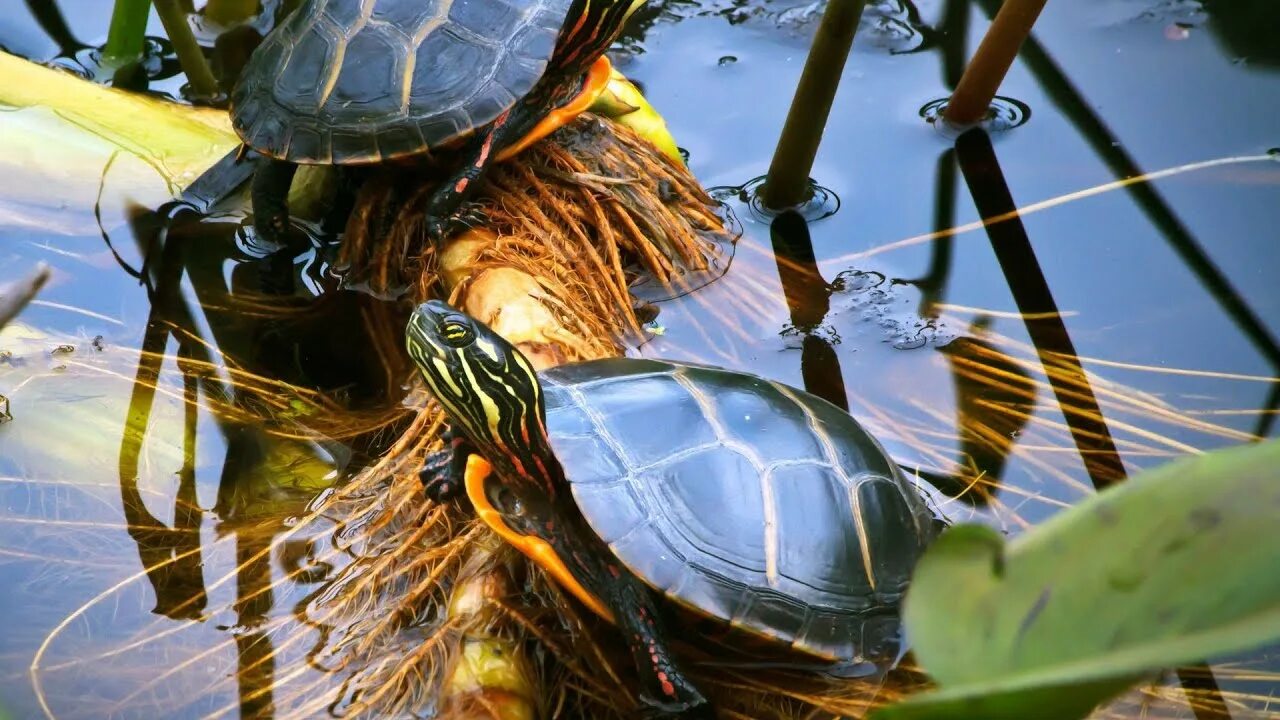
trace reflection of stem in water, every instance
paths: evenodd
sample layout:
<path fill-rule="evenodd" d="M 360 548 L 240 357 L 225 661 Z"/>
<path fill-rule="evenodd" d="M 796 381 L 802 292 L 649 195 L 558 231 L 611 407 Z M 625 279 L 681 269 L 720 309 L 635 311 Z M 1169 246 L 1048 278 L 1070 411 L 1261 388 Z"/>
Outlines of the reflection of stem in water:
<path fill-rule="evenodd" d="M 58 45 L 61 56 L 73 56 L 77 51 L 89 47 L 78 40 L 68 26 L 55 0 L 25 0 L 29 11 L 44 32 Z"/>
<path fill-rule="evenodd" d="M 261 8 L 260 0 L 208 0 L 202 11 L 203 15 L 211 21 L 225 27 L 252 19 L 260 12 Z"/>
<path fill-rule="evenodd" d="M 771 238 L 781 283 L 790 313 L 792 325 L 803 334 L 801 369 L 805 389 L 848 411 L 848 402 L 839 361 L 829 342 L 813 331 L 823 322 L 829 309 L 831 288 L 819 272 L 807 223 L 798 212 L 787 210 L 778 215 L 771 224 Z"/>
<path fill-rule="evenodd" d="M 121 499 L 129 534 L 137 546 L 140 560 L 156 595 L 156 612 L 175 619 L 193 619 L 199 617 L 207 602 L 199 546 L 200 513 L 197 504 L 194 472 L 195 442 L 195 383 L 192 376 L 184 373 L 184 398 L 186 402 L 183 451 L 184 461 L 175 502 L 175 527 L 171 530 L 149 512 L 138 489 L 139 459 L 147 428 L 169 334 L 161 317 L 176 289 L 181 270 L 174 244 L 165 250 L 157 268 L 155 289 L 132 392 L 119 459 L 119 471 Z"/>
<path fill-rule="evenodd" d="M 1124 186 L 1137 206 L 1147 215 L 1169 244 L 1219 303 L 1259 352 L 1280 371 L 1280 346 L 1258 317 L 1248 306 L 1159 194 L 1150 183 L 1142 182 Z M 1022 48 L 1021 56 L 1028 69 L 1037 79 L 1046 94 L 1079 131 L 1088 144 L 1118 179 L 1141 176 L 1143 172 L 1045 50 L 1033 37 L 1029 37 Z M 995 13 L 999 5 L 998 0 L 979 0 L 988 14 Z"/>
<path fill-rule="evenodd" d="M 850 49 L 865 6 L 865 0 L 837 0 L 827 4 L 803 69 L 762 189 L 762 200 L 766 208 L 777 209 L 797 206 L 807 200 L 811 192 L 809 176 Z"/>
<path fill-rule="evenodd" d="M 1255 430 L 1255 435 L 1260 438 L 1264 438 L 1270 435 L 1276 417 L 1277 409 L 1280 408 L 1280 381 L 1274 383 L 1270 392 L 1264 404 L 1258 425 Z"/>
<path fill-rule="evenodd" d="M 274 714 L 273 688 L 275 664 L 273 644 L 268 633 L 259 631 L 248 632 L 248 628 L 257 628 L 263 625 L 273 604 L 269 546 L 272 534 L 248 525 L 237 529 L 237 599 L 235 606 L 241 631 L 235 635 L 238 652 L 238 669 L 237 673 L 241 718 L 271 718 Z"/>
<path fill-rule="evenodd" d="M 1020 312 L 1024 315 L 1024 323 L 1037 350 L 1090 479 L 1099 489 L 1124 479 L 1126 474 L 1108 427 L 1040 267 L 1020 219 L 987 225 L 986 229 L 997 258 Z M 984 219 L 1011 212 L 1016 208 L 986 132 L 976 128 L 962 134 L 956 142 L 958 160 L 979 214 Z"/>
<path fill-rule="evenodd" d="M 1087 471 L 1097 488 L 1124 480 L 1126 474 L 1106 424 L 1039 266 L 1020 219 L 1014 219 L 987 226 L 988 234 L 1020 312 L 1037 314 L 1025 322 L 1062 409 Z M 956 144 L 961 167 L 980 215 L 985 219 L 1012 211 L 1016 206 L 1004 180 L 988 136 L 980 128 L 962 134 Z M 1179 668 L 1177 672 L 1191 708 L 1199 720 L 1230 720 L 1231 716 L 1210 667 L 1202 663 Z M 1063 379 L 1050 369 L 1053 357 L 1072 377 L 1071 386 L 1064 387 Z M 1080 397 L 1081 413 L 1070 412 L 1067 397 L 1073 390 Z"/>
<path fill-rule="evenodd" d="M 1151 184 L 1144 182 L 1124 185 L 1138 206 L 1252 344 L 1276 369 L 1280 370 L 1280 345 Z M 1124 149 L 1043 47 L 1032 37 L 1028 37 L 1021 51 L 1023 61 L 1047 95 L 1080 132 L 1083 138 L 1117 178 L 1137 177 L 1143 174 L 1137 163 Z M 1230 717 L 1210 667 L 1202 664 L 1179 669 L 1179 678 L 1189 696 L 1189 704 L 1199 720 L 1216 720 Z M 1259 436 L 1269 435 L 1274 416 L 1265 412 L 1256 431 Z M 1280 403 L 1280 385 L 1272 390 L 1265 406 L 1268 410 Z M 989 15 L 997 12 L 999 7 L 997 0 L 979 0 Z"/>
<path fill-rule="evenodd" d="M 932 239 L 929 265 L 924 275 L 914 280 L 905 281 L 917 287 L 921 293 L 919 312 L 921 316 L 934 318 L 938 316 L 937 305 L 944 301 L 955 239 L 951 236 L 940 235 Z M 956 171 L 953 150 L 949 149 L 940 156 L 938 163 L 934 210 L 934 229 L 939 231 L 953 226 L 955 213 Z"/>
<path fill-rule="evenodd" d="M 969 0 L 946 0 L 939 26 L 944 29 L 949 37 L 948 41 L 941 44 L 941 52 L 944 82 L 947 88 L 954 90 L 964 72 L 964 63 L 967 53 L 967 39 L 971 5 Z"/>
<path fill-rule="evenodd" d="M 944 111 L 945 119 L 954 124 L 964 126 L 982 121 L 987 115 L 995 95 L 1047 0 L 1004 0 L 960 80 Z"/>
<path fill-rule="evenodd" d="M 25 309 L 35 298 L 50 277 L 51 270 L 41 262 L 31 275 L 13 284 L 4 294 L 0 295 L 0 329 L 2 329 Z"/>

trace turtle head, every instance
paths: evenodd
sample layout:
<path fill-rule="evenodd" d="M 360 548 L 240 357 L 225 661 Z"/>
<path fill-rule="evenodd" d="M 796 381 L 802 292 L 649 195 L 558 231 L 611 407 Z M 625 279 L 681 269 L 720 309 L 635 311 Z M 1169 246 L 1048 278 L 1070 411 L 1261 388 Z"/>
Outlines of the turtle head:
<path fill-rule="evenodd" d="M 432 300 L 416 307 L 406 330 L 408 351 L 454 427 L 474 446 L 475 454 L 468 458 L 464 482 L 466 493 L 478 515 L 491 528 L 539 564 L 592 609 L 606 618 L 612 613 L 588 587 L 606 574 L 599 561 L 601 554 L 566 488 L 567 481 L 546 437 L 544 401 L 536 371 L 520 351 L 486 325 L 443 302 Z"/>
<path fill-rule="evenodd" d="M 432 300 L 418 306 L 410 318 L 407 330 L 407 348 L 435 398 L 439 401 L 456 431 L 460 431 L 485 458 L 504 476 L 526 476 L 539 473 L 529 467 L 551 456 L 544 425 L 544 407 L 540 384 L 533 366 L 518 349 L 483 323 L 439 300 Z"/>

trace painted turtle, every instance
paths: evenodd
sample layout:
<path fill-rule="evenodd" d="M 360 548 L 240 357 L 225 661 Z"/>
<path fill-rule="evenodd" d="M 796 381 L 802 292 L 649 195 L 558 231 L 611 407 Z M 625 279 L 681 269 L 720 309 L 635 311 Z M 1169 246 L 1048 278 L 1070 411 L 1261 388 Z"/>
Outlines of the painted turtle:
<path fill-rule="evenodd" d="M 426 209 L 428 233 L 437 241 L 455 224 L 460 208 L 489 164 L 509 157 L 582 112 L 608 83 L 609 63 L 602 55 L 643 0 L 305 0 L 254 52 L 231 95 L 231 122 L 244 143 L 269 159 L 255 174 L 252 194 L 256 227 L 264 237 L 278 243 L 288 224 L 287 191 L 298 164 L 360 165 L 414 156 L 430 158 L 443 149 L 459 148 L 459 167 L 428 200 Z"/>
<path fill-rule="evenodd" d="M 847 413 L 812 394 L 750 374 L 681 362 L 623 358 L 574 363 L 536 373 L 526 357 L 487 326 L 437 300 L 417 307 L 407 327 L 407 348 L 450 420 L 449 445 L 428 459 L 422 476 L 429 496 L 440 501 L 464 491 L 481 518 L 595 612 L 619 626 L 637 661 L 644 701 L 671 713 L 706 706 L 701 695 L 679 670 L 664 640 L 654 591 L 701 616 L 713 618 L 819 661 L 866 672 L 889 666 L 901 653 L 896 610 L 916 561 L 936 529 L 923 498 L 877 442 Z"/>

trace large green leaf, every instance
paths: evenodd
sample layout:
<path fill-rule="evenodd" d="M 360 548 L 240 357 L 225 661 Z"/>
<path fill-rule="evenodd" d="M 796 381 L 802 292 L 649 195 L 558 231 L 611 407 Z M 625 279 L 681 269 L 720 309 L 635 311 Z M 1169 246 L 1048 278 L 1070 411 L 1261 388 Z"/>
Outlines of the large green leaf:
<path fill-rule="evenodd" d="M 917 658 L 941 688 L 877 712 L 877 720 L 912 718 L 1079 718 L 1110 696 L 1159 669 L 1253 648 L 1280 637 L 1280 445 L 1279 440 L 1172 462 L 1105 491 L 1008 543 L 987 527 L 963 524 L 946 531 L 920 561 L 904 606 L 905 623 Z"/>

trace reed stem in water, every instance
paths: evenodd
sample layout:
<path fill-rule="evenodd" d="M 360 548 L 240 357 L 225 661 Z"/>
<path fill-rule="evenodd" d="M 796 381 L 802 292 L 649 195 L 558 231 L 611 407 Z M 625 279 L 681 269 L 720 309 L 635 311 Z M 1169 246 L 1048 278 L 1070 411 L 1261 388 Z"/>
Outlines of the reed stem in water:
<path fill-rule="evenodd" d="M 776 210 L 796 206 L 808 199 L 812 191 L 809 176 L 841 77 L 865 4 L 865 0 L 829 0 L 816 33 L 798 84 L 761 193 L 764 206 Z"/>
<path fill-rule="evenodd" d="M 103 52 L 103 63 L 118 67 L 134 62 L 141 58 L 145 40 L 145 33 L 151 5 L 150 0 L 116 0 L 113 10 L 108 32 L 108 36 Z"/>
<path fill-rule="evenodd" d="M 1005 0 L 963 74 L 943 113 L 944 119 L 955 125 L 965 126 L 980 122 L 988 115 L 992 100 L 1047 0 Z"/>
<path fill-rule="evenodd" d="M 155 0 L 155 6 L 194 94 L 203 100 L 212 100 L 220 95 L 219 86 L 190 27 L 187 14 L 181 6 L 180 0 Z"/>
<path fill-rule="evenodd" d="M 261 0 L 208 0 L 203 10 L 204 17 L 212 22 L 225 27 L 249 20 L 259 14 L 261 10 Z"/>

